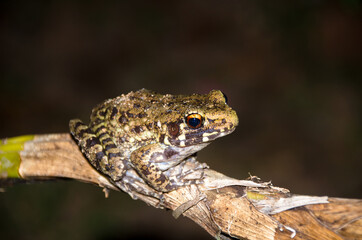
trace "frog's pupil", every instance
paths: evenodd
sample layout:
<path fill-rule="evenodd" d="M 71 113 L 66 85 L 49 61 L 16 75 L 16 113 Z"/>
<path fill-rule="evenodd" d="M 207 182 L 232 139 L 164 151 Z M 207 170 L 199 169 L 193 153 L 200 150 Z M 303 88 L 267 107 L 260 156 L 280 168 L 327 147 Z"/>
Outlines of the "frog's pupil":
<path fill-rule="evenodd" d="M 200 119 L 196 118 L 190 118 L 188 121 L 189 125 L 192 127 L 197 127 L 200 123 L 201 122 Z"/>

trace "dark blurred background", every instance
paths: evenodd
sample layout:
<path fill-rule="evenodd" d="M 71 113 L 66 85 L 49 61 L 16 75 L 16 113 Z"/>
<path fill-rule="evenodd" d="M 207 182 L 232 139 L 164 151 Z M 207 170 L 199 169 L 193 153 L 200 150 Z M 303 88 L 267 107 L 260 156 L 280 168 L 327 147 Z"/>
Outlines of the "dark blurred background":
<path fill-rule="evenodd" d="M 212 168 L 235 178 L 244 179 L 251 174 L 300 194 L 355 198 L 362 198 L 361 174 L 362 170 L 361 83 L 361 1 L 236 1 L 223 1 L 83 1 L 0 1 L 1 60 L 0 69 L 0 138 L 29 134 L 68 132 L 68 120 L 77 117 L 87 120 L 93 106 L 105 99 L 142 88 L 151 89 L 161 93 L 185 94 L 206 93 L 212 89 L 221 89 L 229 97 L 229 103 L 238 113 L 240 125 L 233 134 L 215 142 L 199 154 L 199 160 L 207 162 Z M 206 232 L 185 218 L 173 219 L 170 212 L 154 209 L 121 193 L 113 192 L 107 200 L 99 187 L 71 181 L 15 186 L 0 194 L 0 227 L 1 239 L 125 239 L 132 238 L 183 239 L 187 238 L 212 239 Z"/>

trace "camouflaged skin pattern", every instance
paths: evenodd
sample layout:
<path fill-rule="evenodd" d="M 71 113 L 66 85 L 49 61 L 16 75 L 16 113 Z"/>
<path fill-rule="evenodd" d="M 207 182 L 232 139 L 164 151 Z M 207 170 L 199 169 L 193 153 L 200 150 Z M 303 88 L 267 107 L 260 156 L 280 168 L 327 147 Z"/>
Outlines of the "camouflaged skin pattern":
<path fill-rule="evenodd" d="M 187 95 L 164 95 L 143 89 L 107 100 L 95 107 L 92 112 L 89 125 L 84 124 L 80 119 L 70 120 L 70 129 L 71 133 L 77 141 L 82 151 L 90 162 L 95 168 L 115 182 L 121 181 L 125 176 L 126 171 L 132 168 L 136 170 L 143 180 L 154 189 L 161 192 L 169 192 L 181 186 L 202 182 L 202 179 L 190 180 L 185 179 L 183 175 L 174 174 L 170 169 L 174 168 L 190 156 L 206 146 L 215 139 L 226 135 L 232 132 L 238 124 L 237 113 L 227 105 L 225 95 L 220 91 L 214 90 L 204 95 L 197 94 Z M 202 170 L 203 166 L 195 170 Z"/>

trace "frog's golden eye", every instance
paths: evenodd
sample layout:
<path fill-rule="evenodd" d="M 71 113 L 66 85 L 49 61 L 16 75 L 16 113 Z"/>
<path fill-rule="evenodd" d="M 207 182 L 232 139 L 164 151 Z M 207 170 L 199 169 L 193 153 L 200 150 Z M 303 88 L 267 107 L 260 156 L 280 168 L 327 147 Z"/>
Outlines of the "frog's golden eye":
<path fill-rule="evenodd" d="M 188 115 L 186 118 L 186 122 L 189 127 L 192 128 L 196 129 L 197 128 L 201 127 L 203 122 L 203 119 L 201 115 L 196 113 L 195 113 Z"/>

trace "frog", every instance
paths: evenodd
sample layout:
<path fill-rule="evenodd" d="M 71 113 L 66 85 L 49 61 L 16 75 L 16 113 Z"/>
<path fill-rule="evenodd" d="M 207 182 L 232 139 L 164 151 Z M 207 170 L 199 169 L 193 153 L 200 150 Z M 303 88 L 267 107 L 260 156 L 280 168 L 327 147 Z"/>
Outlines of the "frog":
<path fill-rule="evenodd" d="M 207 165 L 200 164 L 186 173 L 182 172 L 182 164 L 188 161 L 195 161 L 195 154 L 216 139 L 227 135 L 233 132 L 238 124 L 238 118 L 236 112 L 228 105 L 226 95 L 218 90 L 213 90 L 206 94 L 175 95 L 167 94 L 160 94 L 146 89 L 136 90 L 105 101 L 95 107 L 92 111 L 88 125 L 77 119 L 70 120 L 69 125 L 71 134 L 78 144 L 81 150 L 93 167 L 112 181 L 123 186 L 122 190 L 127 191 L 122 182 L 132 185 L 133 181 L 143 181 L 157 192 L 166 193 L 191 184 L 199 184 L 203 182 L 203 173 L 197 179 L 189 179 L 185 176 L 195 171 L 204 171 Z M 130 177 L 129 170 L 134 170 L 139 175 Z M 179 167 L 181 171 L 172 171 Z"/>

